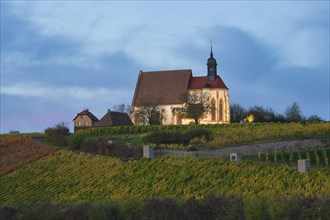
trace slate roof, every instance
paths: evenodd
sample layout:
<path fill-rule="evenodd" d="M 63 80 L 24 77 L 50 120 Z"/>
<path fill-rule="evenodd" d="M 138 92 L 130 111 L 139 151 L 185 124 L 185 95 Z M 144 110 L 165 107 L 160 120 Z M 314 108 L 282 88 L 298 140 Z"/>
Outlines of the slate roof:
<path fill-rule="evenodd" d="M 133 125 L 133 124 L 128 115 L 125 113 L 111 111 L 109 110 L 99 121 L 94 124 L 94 127 L 98 127 L 113 126 L 129 126 Z"/>
<path fill-rule="evenodd" d="M 151 102 L 154 104 L 162 105 L 177 104 L 181 104 L 180 96 L 187 91 L 190 79 L 192 76 L 192 72 L 189 68 L 184 70 L 172 70 L 166 71 L 148 72 L 144 72 L 140 71 L 132 104 L 132 106 L 140 106 L 146 103 Z"/>
<path fill-rule="evenodd" d="M 74 121 L 78 116 L 83 115 L 87 115 L 91 120 L 95 122 L 99 121 L 97 117 L 90 112 L 89 111 L 88 109 L 84 109 L 84 110 L 77 114 L 77 116 L 72 120 Z"/>
<path fill-rule="evenodd" d="M 220 76 L 217 76 L 215 80 L 208 80 L 208 77 L 206 76 L 201 76 L 197 77 L 192 77 L 190 81 L 188 89 L 194 89 L 211 88 L 219 88 L 228 89 L 224 82 L 223 81 Z"/>

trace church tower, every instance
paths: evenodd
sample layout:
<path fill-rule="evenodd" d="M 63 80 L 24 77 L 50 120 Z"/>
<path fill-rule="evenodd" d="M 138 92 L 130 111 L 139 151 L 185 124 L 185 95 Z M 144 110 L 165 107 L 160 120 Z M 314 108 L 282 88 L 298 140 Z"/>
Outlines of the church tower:
<path fill-rule="evenodd" d="M 217 76 L 217 65 L 216 60 L 213 56 L 212 45 L 211 46 L 210 58 L 207 61 L 207 74 L 208 80 L 215 80 Z"/>
<path fill-rule="evenodd" d="M 217 62 L 213 55 L 212 41 L 211 43 L 210 50 L 210 55 L 207 59 L 207 73 L 201 74 L 204 76 L 193 76 L 192 69 L 155 71 L 147 72 L 140 72 L 138 78 L 132 103 L 131 119 L 135 125 L 141 125 L 146 124 L 139 117 L 139 112 L 143 107 L 145 102 L 153 103 L 160 107 L 164 113 L 166 119 L 161 122 L 167 125 L 187 125 L 195 122 L 195 119 L 184 117 L 185 115 L 178 111 L 185 104 L 180 97 L 184 94 L 193 95 L 190 97 L 200 97 L 203 93 L 207 98 L 211 110 L 204 114 L 198 119 L 200 124 L 230 124 L 230 103 L 228 91 L 228 88 L 222 79 L 220 75 L 217 74 Z"/>

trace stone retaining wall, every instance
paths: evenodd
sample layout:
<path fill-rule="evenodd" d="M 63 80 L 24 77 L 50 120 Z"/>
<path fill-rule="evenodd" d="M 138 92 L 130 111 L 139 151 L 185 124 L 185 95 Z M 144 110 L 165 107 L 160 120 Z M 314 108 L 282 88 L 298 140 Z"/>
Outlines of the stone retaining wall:
<path fill-rule="evenodd" d="M 255 143 L 251 144 L 232 147 L 218 149 L 212 150 L 190 151 L 180 151 L 160 149 L 161 150 L 154 150 L 153 153 L 154 156 L 172 155 L 174 157 L 181 157 L 194 156 L 204 158 L 209 157 L 213 158 L 222 157 L 228 157 L 232 152 L 238 153 L 243 156 L 246 155 L 255 155 L 259 153 L 257 152 L 265 153 L 268 148 L 273 153 L 274 149 L 287 151 L 291 149 L 294 150 L 308 148 L 313 148 L 326 146 L 330 146 L 330 138 L 327 139 L 311 139 L 299 140 L 281 141 L 266 143 Z M 146 155 L 143 156 L 146 157 Z"/>

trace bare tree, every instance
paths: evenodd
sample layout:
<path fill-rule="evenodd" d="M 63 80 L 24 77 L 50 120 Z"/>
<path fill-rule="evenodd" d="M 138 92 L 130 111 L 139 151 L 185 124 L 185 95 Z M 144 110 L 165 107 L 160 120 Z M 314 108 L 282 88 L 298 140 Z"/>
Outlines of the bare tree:
<path fill-rule="evenodd" d="M 299 106 L 295 101 L 292 105 L 287 107 L 284 114 L 285 114 L 286 120 L 290 122 L 301 122 L 303 119 L 302 111 L 301 111 Z"/>
<path fill-rule="evenodd" d="M 199 92 L 186 92 L 179 98 L 181 99 L 183 103 L 182 107 L 178 108 L 175 108 L 174 111 L 178 113 L 184 118 L 193 119 L 195 123 L 195 124 L 199 124 L 200 120 L 206 116 L 210 110 L 210 106 L 209 97 L 207 93 Z"/>
<path fill-rule="evenodd" d="M 68 125 L 70 124 L 66 122 L 59 122 L 61 123 L 57 123 L 55 126 L 46 128 L 44 131 L 45 135 L 50 142 L 57 145 L 61 145 L 63 146 L 67 145 L 68 139 L 69 134 L 70 134 Z"/>
<path fill-rule="evenodd" d="M 313 115 L 309 116 L 306 120 L 307 122 L 312 123 L 317 123 L 324 122 L 324 121 L 320 116 L 316 115 Z"/>
<path fill-rule="evenodd" d="M 113 106 L 113 110 L 117 112 L 125 113 L 129 115 L 130 115 L 131 110 L 131 106 L 123 103 L 121 104 L 120 104 Z"/>
<path fill-rule="evenodd" d="M 253 115 L 255 119 L 254 121 L 257 122 L 272 122 L 276 121 L 276 114 L 271 107 L 256 106 L 256 105 L 254 106 L 249 108 L 249 110 L 247 114 L 251 114 Z"/>
<path fill-rule="evenodd" d="M 146 102 L 136 110 L 135 115 L 136 120 L 140 122 L 141 124 L 150 125 L 159 125 L 163 124 L 164 121 L 166 121 L 165 108 L 159 106 L 155 104 L 150 102 Z"/>
<path fill-rule="evenodd" d="M 241 105 L 237 104 L 232 104 L 230 107 L 230 118 L 231 116 L 230 121 L 233 122 L 239 122 L 245 118 L 247 114 L 247 112 Z"/>

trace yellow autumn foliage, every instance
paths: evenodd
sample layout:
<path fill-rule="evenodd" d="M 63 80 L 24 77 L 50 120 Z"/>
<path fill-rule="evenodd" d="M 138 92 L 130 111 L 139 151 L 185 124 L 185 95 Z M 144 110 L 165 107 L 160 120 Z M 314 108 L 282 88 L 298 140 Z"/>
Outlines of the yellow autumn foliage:
<path fill-rule="evenodd" d="M 87 202 L 141 200 L 155 198 L 169 198 L 178 199 L 201 198 L 207 194 L 244 196 L 244 198 L 265 197 L 287 195 L 326 196 L 330 191 L 330 174 L 329 169 L 312 168 L 310 172 L 302 174 L 294 168 L 287 165 L 275 165 L 258 162 L 242 162 L 238 164 L 221 159 L 208 159 L 186 158 L 177 159 L 167 156 L 155 159 L 141 159 L 137 161 L 123 162 L 117 159 L 101 156 L 95 156 L 62 150 L 45 157 L 18 170 L 0 178 L 0 202 L 5 205 L 16 205 L 33 204 L 44 201 L 59 202 Z"/>

